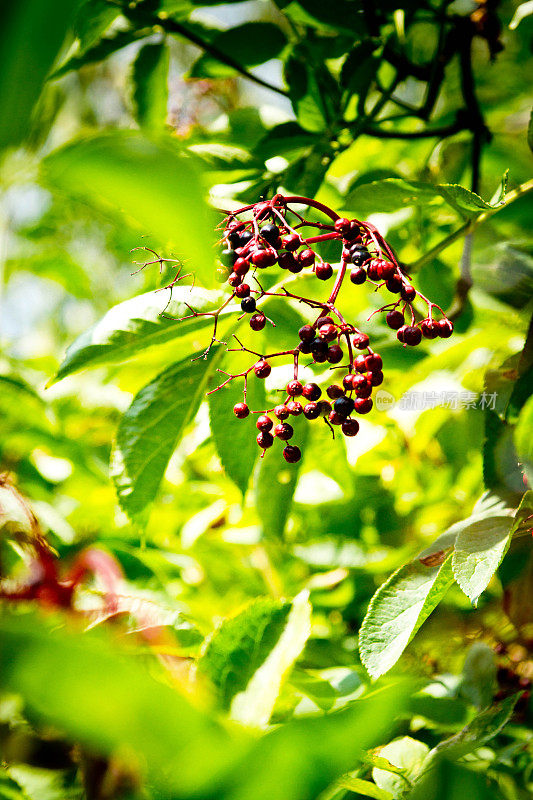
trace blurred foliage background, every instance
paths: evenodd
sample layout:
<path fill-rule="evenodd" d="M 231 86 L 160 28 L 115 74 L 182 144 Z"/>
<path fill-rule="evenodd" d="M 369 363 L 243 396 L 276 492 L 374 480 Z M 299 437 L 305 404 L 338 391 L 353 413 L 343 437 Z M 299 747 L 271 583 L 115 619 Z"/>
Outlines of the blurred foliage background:
<path fill-rule="evenodd" d="M 530 85 L 533 68 L 531 3 L 454 1 L 390 3 L 249 0 L 245 2 L 23 0 L 3 7 L 0 37 L 0 471 L 10 478 L 0 488 L 2 593 L 0 672 L 0 797 L 29 800 L 75 798 L 403 798 L 527 798 L 533 788 L 530 685 L 533 674 L 531 515 L 533 384 Z M 278 452 L 257 460 L 252 421 L 236 422 L 230 412 L 239 391 L 204 401 L 216 365 L 231 366 L 230 355 L 190 362 L 209 343 L 209 328 L 199 320 L 186 326 L 159 316 L 164 309 L 176 317 L 189 296 L 191 278 L 168 295 L 173 265 L 141 267 L 146 245 L 197 276 L 192 296 L 210 304 L 217 249 L 214 227 L 226 211 L 281 191 L 316 198 L 348 216 L 370 220 L 387 237 L 418 288 L 455 317 L 455 336 L 406 350 L 376 317 L 366 321 L 380 303 L 367 287 L 350 287 L 341 306 L 347 317 L 372 335 L 383 358 L 389 406 L 372 410 L 354 440 L 333 439 L 325 426 L 313 426 L 299 470 L 280 461 Z M 24 602 L 7 602 L 18 587 L 42 580 L 34 513 L 60 575 L 89 574 L 67 601 L 36 594 Z M 272 302 L 265 346 L 285 344 L 304 320 L 301 307 Z M 269 392 L 287 378 L 281 367 L 266 384 Z M 365 640 L 357 637 L 374 594 Z M 135 465 L 157 452 L 146 472 Z"/>

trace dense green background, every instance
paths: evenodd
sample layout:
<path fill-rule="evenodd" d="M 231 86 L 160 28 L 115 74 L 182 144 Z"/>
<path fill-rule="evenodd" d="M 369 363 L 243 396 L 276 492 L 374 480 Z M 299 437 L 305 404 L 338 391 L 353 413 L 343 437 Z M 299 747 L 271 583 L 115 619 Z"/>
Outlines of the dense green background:
<path fill-rule="evenodd" d="M 21 494 L 0 484 L 2 592 L 38 577 L 31 563 L 32 527 L 23 495 L 57 555 L 63 576 L 87 547 L 103 548 L 123 570 L 110 622 L 102 576 L 84 582 L 69 612 L 34 602 L 0 601 L 0 798 L 15 800 L 214 798 L 252 800 L 451 798 L 525 800 L 533 788 L 530 683 L 533 678 L 533 610 L 531 536 L 533 457 L 533 246 L 528 227 L 533 211 L 529 75 L 533 73 L 531 3 L 413 2 L 405 4 L 310 0 L 234 2 L 22 0 L 2 7 L 0 21 L 0 467 Z M 207 360 L 190 361 L 210 340 L 206 317 L 179 323 L 170 318 L 219 305 L 224 293 L 215 282 L 217 208 L 232 209 L 280 190 L 315 197 L 341 213 L 372 221 L 390 241 L 419 289 L 455 316 L 454 337 L 404 349 L 377 317 L 366 319 L 381 303 L 366 287 L 349 287 L 341 303 L 345 316 L 371 334 L 384 361 L 385 389 L 396 401 L 391 411 L 372 410 L 355 440 L 332 439 L 325 425 L 309 425 L 301 465 L 287 465 L 272 451 L 259 463 L 252 418 L 239 423 L 230 412 L 240 387 L 204 399 L 217 367 L 231 370 L 234 357 L 218 346 Z M 268 308 L 278 327 L 265 329 L 265 347 L 292 346 L 302 307 L 274 301 Z M 195 274 L 168 295 L 172 264 L 132 273 L 145 245 Z M 449 399 L 432 407 L 404 409 L 410 391 Z M 238 315 L 230 310 L 221 319 L 223 333 L 232 330 Z M 264 387 L 255 383 L 253 406 L 260 406 Z"/>

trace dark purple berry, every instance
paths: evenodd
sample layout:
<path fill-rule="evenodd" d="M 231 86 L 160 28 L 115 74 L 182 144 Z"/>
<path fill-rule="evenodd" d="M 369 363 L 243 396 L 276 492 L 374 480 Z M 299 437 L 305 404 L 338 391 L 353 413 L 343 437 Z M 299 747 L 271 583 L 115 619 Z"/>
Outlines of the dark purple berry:
<path fill-rule="evenodd" d="M 256 440 L 258 444 L 261 448 L 266 449 L 272 446 L 274 439 L 271 433 L 267 431 L 262 431 L 257 435 Z"/>
<path fill-rule="evenodd" d="M 320 405 L 315 402 L 311 402 L 306 404 L 303 409 L 303 413 L 307 420 L 312 420 L 318 418 L 320 415 Z"/>
<path fill-rule="evenodd" d="M 393 330 L 397 330 L 404 325 L 404 317 L 402 313 L 398 310 L 392 310 L 387 313 L 386 318 L 387 325 Z"/>
<path fill-rule="evenodd" d="M 260 228 L 260 235 L 270 244 L 275 244 L 280 237 L 280 233 L 279 229 L 275 224 L 271 223 L 267 223 Z"/>
<path fill-rule="evenodd" d="M 328 363 L 332 364 L 336 364 L 340 362 L 343 357 L 343 353 L 342 348 L 338 345 L 333 345 L 329 347 L 327 354 L 327 359 Z"/>
<path fill-rule="evenodd" d="M 416 296 L 416 290 L 412 285 L 408 284 L 403 284 L 400 293 L 401 298 L 405 301 L 410 302 L 414 300 Z"/>
<path fill-rule="evenodd" d="M 452 335 L 453 331 L 453 324 L 448 318 L 444 318 L 438 321 L 438 333 L 439 337 L 444 338 L 448 338 Z"/>
<path fill-rule="evenodd" d="M 345 418 L 351 414 L 354 409 L 354 400 L 345 396 L 343 396 L 335 400 L 333 404 L 333 408 L 336 413 L 341 415 Z"/>
<path fill-rule="evenodd" d="M 283 441 L 291 439 L 294 433 L 293 427 L 287 423 L 281 422 L 274 427 L 274 436 L 278 438 Z"/>
<path fill-rule="evenodd" d="M 327 394 L 330 399 L 334 400 L 343 396 L 344 392 L 342 388 L 338 384 L 333 384 L 328 387 L 326 391 Z"/>
<path fill-rule="evenodd" d="M 313 327 L 309 325 L 305 325 L 299 329 L 298 333 L 301 341 L 310 341 L 315 338 L 315 331 Z"/>
<path fill-rule="evenodd" d="M 333 270 L 331 264 L 324 262 L 316 265 L 315 270 L 315 274 L 317 278 L 323 281 L 328 280 L 333 276 Z"/>
<path fill-rule="evenodd" d="M 358 267 L 350 272 L 350 280 L 353 284 L 358 285 L 363 284 L 366 280 L 367 276 L 365 270 L 360 267 Z"/>
<path fill-rule="evenodd" d="M 287 445 L 283 450 L 283 455 L 285 459 L 288 463 L 297 463 L 301 458 L 301 452 L 299 447 L 292 445 Z"/>
<path fill-rule="evenodd" d="M 422 338 L 422 334 L 419 328 L 414 326 L 406 326 L 404 332 L 404 343 L 411 346 L 415 346 L 419 344 Z"/>
<path fill-rule="evenodd" d="M 256 309 L 256 300 L 252 297 L 245 297 L 241 302 L 241 310 L 247 313 L 253 313 Z"/>
<path fill-rule="evenodd" d="M 315 401 L 319 399 L 322 393 L 320 387 L 315 383 L 309 383 L 304 385 L 302 393 L 305 398 L 312 401 Z"/>
<path fill-rule="evenodd" d="M 341 428 L 343 434 L 348 437 L 353 437 L 358 433 L 359 429 L 359 424 L 357 420 L 351 418 L 346 420 L 342 423 Z"/>

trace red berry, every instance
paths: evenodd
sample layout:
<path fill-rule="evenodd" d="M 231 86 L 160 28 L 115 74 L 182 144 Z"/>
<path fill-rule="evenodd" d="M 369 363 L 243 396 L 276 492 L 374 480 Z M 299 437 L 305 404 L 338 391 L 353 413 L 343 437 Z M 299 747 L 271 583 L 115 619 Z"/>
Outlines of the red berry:
<path fill-rule="evenodd" d="M 353 366 L 357 372 L 367 372 L 366 362 L 366 358 L 364 355 L 360 355 L 355 358 Z"/>
<path fill-rule="evenodd" d="M 342 388 L 338 385 L 334 384 L 327 388 L 326 392 L 329 398 L 333 400 L 339 397 L 343 396 L 344 392 Z"/>
<path fill-rule="evenodd" d="M 250 326 L 252 330 L 257 331 L 262 330 L 265 326 L 266 322 L 266 318 L 264 314 L 260 312 L 256 312 L 258 313 L 253 314 L 249 321 Z"/>
<path fill-rule="evenodd" d="M 236 296 L 241 299 L 249 296 L 250 294 L 250 286 L 244 283 L 237 286 L 235 292 Z"/>
<path fill-rule="evenodd" d="M 410 284 L 404 283 L 400 291 L 400 295 L 403 300 L 410 302 L 414 300 L 416 296 L 416 291 L 414 287 Z"/>
<path fill-rule="evenodd" d="M 357 349 L 363 350 L 367 348 L 369 344 L 369 338 L 367 334 L 359 333 L 361 334 L 356 334 L 353 338 L 353 346 Z"/>
<path fill-rule="evenodd" d="M 366 281 L 367 275 L 365 270 L 361 267 L 357 267 L 350 272 L 350 280 L 353 284 L 357 285 L 361 285 Z"/>
<path fill-rule="evenodd" d="M 267 202 L 261 202 L 254 205 L 254 209 L 253 209 L 255 217 L 260 220 L 266 219 L 270 213 L 270 204 Z"/>
<path fill-rule="evenodd" d="M 378 259 L 373 259 L 370 263 L 367 268 L 367 273 L 369 280 L 376 281 L 380 279 L 380 271 L 381 261 Z"/>
<path fill-rule="evenodd" d="M 282 238 L 282 245 L 286 250 L 290 251 L 294 251 L 298 249 L 302 242 L 301 237 L 296 234 L 290 234 Z"/>
<path fill-rule="evenodd" d="M 249 414 L 249 408 L 246 404 L 241 402 L 234 405 L 233 410 L 234 414 L 238 419 L 242 419 L 246 418 Z"/>
<path fill-rule="evenodd" d="M 238 258 L 235 263 L 233 267 L 233 271 L 237 274 L 243 276 L 249 271 L 250 265 L 248 260 L 243 258 Z"/>
<path fill-rule="evenodd" d="M 343 236 L 346 241 L 352 242 L 360 236 L 361 230 L 358 224 L 353 220 L 349 224 L 349 229 L 344 231 Z"/>
<path fill-rule="evenodd" d="M 292 426 L 287 423 L 281 422 L 274 427 L 274 435 L 281 440 L 286 441 L 292 438 L 294 431 Z"/>
<path fill-rule="evenodd" d="M 252 253 L 252 261 L 254 265 L 260 268 L 266 268 L 275 264 L 277 259 L 277 254 L 273 249 L 269 248 L 268 250 L 257 250 Z"/>
<path fill-rule="evenodd" d="M 353 380 L 356 376 L 350 373 L 349 373 L 343 377 L 343 386 L 346 391 L 350 391 L 354 388 L 353 385 Z M 358 376 L 356 377 L 361 377 L 363 376 Z"/>
<path fill-rule="evenodd" d="M 453 331 L 453 324 L 448 318 L 444 318 L 438 321 L 438 333 L 439 337 L 444 338 L 448 338 L 452 335 Z"/>
<path fill-rule="evenodd" d="M 420 328 L 424 337 L 428 339 L 436 339 L 439 335 L 439 329 L 438 324 L 435 320 L 431 319 L 424 319 L 420 324 Z"/>
<path fill-rule="evenodd" d="M 399 274 L 395 272 L 388 278 L 386 282 L 386 286 L 389 291 L 393 293 L 398 293 L 401 291 L 403 284 L 402 280 Z"/>
<path fill-rule="evenodd" d="M 332 364 L 336 364 L 340 362 L 343 357 L 343 353 L 342 348 L 338 345 L 333 345 L 329 347 L 327 354 L 327 359 L 328 363 Z"/>
<path fill-rule="evenodd" d="M 397 330 L 404 325 L 404 317 L 402 313 L 398 310 L 392 310 L 386 314 L 386 320 L 387 324 L 392 330 Z"/>
<path fill-rule="evenodd" d="M 229 285 L 233 287 L 236 287 L 241 284 L 242 280 L 242 276 L 237 274 L 237 273 L 232 272 L 229 276 L 228 281 Z"/>
<path fill-rule="evenodd" d="M 405 326 L 404 333 L 404 343 L 411 346 L 415 346 L 419 344 L 422 338 L 422 334 L 419 328 L 414 326 Z"/>
<path fill-rule="evenodd" d="M 377 354 L 373 353 L 366 357 L 365 361 L 366 365 L 368 371 L 372 372 L 377 371 L 381 371 L 383 364 L 381 356 Z"/>
<path fill-rule="evenodd" d="M 295 397 L 301 395 L 303 392 L 303 387 L 300 381 L 296 380 L 292 380 L 287 384 L 286 389 L 288 396 Z"/>
<path fill-rule="evenodd" d="M 297 463 L 301 458 L 301 453 L 300 449 L 296 446 L 292 445 L 287 445 L 283 450 L 283 455 L 285 459 L 289 463 Z"/>
<path fill-rule="evenodd" d="M 382 371 L 376 371 L 368 374 L 372 388 L 381 385 L 383 382 L 384 376 Z"/>
<path fill-rule="evenodd" d="M 315 338 L 315 331 L 313 327 L 309 325 L 305 325 L 299 329 L 298 333 L 301 341 L 310 341 Z"/>
<path fill-rule="evenodd" d="M 316 323 L 317 330 L 322 326 L 328 324 L 334 324 L 334 321 L 331 316 L 323 316 L 318 319 Z"/>
<path fill-rule="evenodd" d="M 320 415 L 320 404 L 314 402 L 310 402 L 304 406 L 303 413 L 306 418 L 310 420 L 317 419 Z"/>
<path fill-rule="evenodd" d="M 365 379 L 363 382 L 356 387 L 354 386 L 356 393 L 357 398 L 367 398 L 371 396 L 372 392 L 372 386 L 370 382 Z"/>
<path fill-rule="evenodd" d="M 403 326 L 398 329 L 397 332 L 397 338 L 401 343 L 405 343 L 405 337 L 404 339 L 406 329 L 410 326 L 403 325 Z"/>
<path fill-rule="evenodd" d="M 349 418 L 342 423 L 341 428 L 343 434 L 348 437 L 353 437 L 358 433 L 359 429 L 359 424 L 357 420 L 352 418 Z"/>
<path fill-rule="evenodd" d="M 296 401 L 289 401 L 286 406 L 290 414 L 294 416 L 298 416 L 303 412 L 303 408 L 300 402 Z"/>
<path fill-rule="evenodd" d="M 302 392 L 303 396 L 307 399 L 314 401 L 318 400 L 321 396 L 322 392 L 319 386 L 315 383 L 309 383 L 304 385 Z"/>
<path fill-rule="evenodd" d="M 355 407 L 355 411 L 360 414 L 364 414 L 369 413 L 373 406 L 373 402 L 371 398 L 358 398 L 354 401 Z"/>
<path fill-rule="evenodd" d="M 261 448 L 266 449 L 272 446 L 274 440 L 272 434 L 267 431 L 262 431 L 257 435 L 256 440 L 258 444 Z"/>
<path fill-rule="evenodd" d="M 378 275 L 381 280 L 387 280 L 396 273 L 396 267 L 390 262 L 385 261 L 381 259 L 378 269 Z"/>
<path fill-rule="evenodd" d="M 275 407 L 274 412 L 275 416 L 280 420 L 284 420 L 288 418 L 290 412 L 287 406 L 282 404 Z"/>
<path fill-rule="evenodd" d="M 315 268 L 315 274 L 317 278 L 324 281 L 330 279 L 333 274 L 333 270 L 331 264 L 324 262 L 319 264 Z"/>
<path fill-rule="evenodd" d="M 298 260 L 301 267 L 308 267 L 313 265 L 315 260 L 315 256 L 314 252 L 310 249 L 306 248 L 298 254 Z"/>
<path fill-rule="evenodd" d="M 273 423 L 269 417 L 265 415 L 258 416 L 256 423 L 256 427 L 261 431 L 269 431 L 272 429 Z"/>
<path fill-rule="evenodd" d="M 338 218 L 334 224 L 335 231 L 343 235 L 345 232 L 349 232 L 350 228 L 350 221 L 346 218 Z"/>
<path fill-rule="evenodd" d="M 333 410 L 328 413 L 328 421 L 333 425 L 341 425 L 343 421 L 347 418 L 343 415 Z"/>
<path fill-rule="evenodd" d="M 263 379 L 267 378 L 271 372 L 271 366 L 266 360 L 262 359 L 254 365 L 254 372 L 257 377 Z"/>
<path fill-rule="evenodd" d="M 327 323 L 321 325 L 318 330 L 319 336 L 329 342 L 335 339 L 337 335 L 337 327 L 333 324 Z"/>

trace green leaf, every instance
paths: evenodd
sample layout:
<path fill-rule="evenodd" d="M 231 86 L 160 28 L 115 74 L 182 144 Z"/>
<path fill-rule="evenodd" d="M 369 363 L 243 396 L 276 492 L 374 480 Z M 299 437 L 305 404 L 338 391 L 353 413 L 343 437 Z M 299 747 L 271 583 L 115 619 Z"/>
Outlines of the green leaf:
<path fill-rule="evenodd" d="M 283 534 L 290 512 L 294 493 L 296 487 L 301 460 L 295 464 L 286 463 L 276 446 L 266 451 L 257 474 L 256 483 L 256 508 L 266 537 L 280 538 Z M 289 443 L 299 446 L 303 455 L 308 432 L 307 426 L 302 424 L 295 424 L 295 436 Z"/>
<path fill-rule="evenodd" d="M 353 769 L 361 759 L 364 750 L 377 745 L 389 731 L 392 720 L 405 708 L 408 693 L 412 687 L 404 683 L 383 688 L 354 701 L 343 710 L 321 716 L 315 716 L 282 725 L 258 740 L 251 752 L 244 758 L 235 774 L 235 782 L 223 796 L 225 800 L 309 800 L 319 796 L 322 791 L 343 774 Z"/>
<path fill-rule="evenodd" d="M 58 0 L 52 4 L 47 0 L 27 0 L 23 2 L 3 3 L 0 13 L 0 105 L 2 112 L 0 119 L 0 148 L 19 145 L 28 134 L 31 115 L 49 71 L 63 42 L 74 10 L 77 4 L 76 0 Z"/>
<path fill-rule="evenodd" d="M 137 515 L 154 499 L 171 455 L 187 426 L 195 416 L 207 390 L 223 350 L 212 350 L 208 362 L 203 359 L 192 361 L 188 358 L 169 367 L 139 391 L 121 420 L 112 452 L 110 468 L 121 507 L 131 518 Z"/>
<path fill-rule="evenodd" d="M 134 102 L 136 110 L 136 119 L 141 127 L 153 130 L 159 130 L 164 129 L 167 115 L 168 89 L 167 83 L 169 66 L 169 51 L 164 41 L 156 44 L 146 44 L 140 50 L 133 66 Z"/>
<path fill-rule="evenodd" d="M 191 157 L 181 151 L 175 140 L 165 136 L 150 139 L 136 131 L 116 131 L 75 142 L 56 151 L 46 158 L 44 164 L 46 176 L 51 183 L 74 196 L 83 198 L 98 207 L 111 208 L 124 214 L 164 245 L 174 246 L 179 256 L 187 258 L 198 280 L 212 287 L 214 280 L 213 246 L 216 217 L 206 204 L 200 175 Z"/>
<path fill-rule="evenodd" d="M 256 460 L 260 452 L 256 440 L 257 430 L 255 426 L 256 416 L 252 415 L 243 420 L 237 419 L 233 413 L 233 408 L 236 403 L 243 401 L 243 392 L 242 381 L 232 381 L 220 390 L 209 395 L 208 399 L 211 429 L 217 452 L 223 467 L 229 478 L 234 481 L 244 497 L 246 493 Z M 246 401 L 251 410 L 260 410 L 266 407 L 264 381 L 251 379 L 248 383 Z M 227 364 L 225 358 L 223 367 L 225 371 L 231 371 L 231 363 Z"/>
<path fill-rule="evenodd" d="M 99 631 L 81 633 L 72 625 L 68 631 L 62 627 L 63 619 L 58 616 L 12 613 L 4 609 L 0 616 L 2 647 L 0 651 L 0 680 L 3 690 L 20 694 L 31 716 L 57 728 L 98 754 L 109 754 L 125 748 L 136 754 L 141 770 L 147 769 L 152 781 L 170 791 L 173 797 L 184 797 L 195 791 L 207 792 L 207 786 L 218 780 L 241 756 L 247 740 L 235 730 L 231 736 L 219 723 L 194 707 L 176 689 L 153 677 L 138 658 L 132 658 L 132 651 L 120 649 Z"/>
<path fill-rule="evenodd" d="M 245 725 L 267 726 L 284 679 L 303 649 L 311 630 L 311 608 L 308 601 L 308 593 L 303 593 L 290 602 L 267 599 L 258 599 L 235 617 L 225 621 L 209 640 L 204 653 L 198 663 L 198 671 L 207 675 L 218 690 L 223 707 L 230 710 L 230 716 Z"/>
<path fill-rule="evenodd" d="M 515 431 L 514 435 L 517 452 L 528 480 L 530 486 L 533 486 L 533 398 L 530 398 L 521 411 Z"/>
<path fill-rule="evenodd" d="M 483 642 L 475 642 L 468 650 L 463 669 L 462 678 L 459 688 L 459 694 L 467 699 L 480 710 L 489 706 L 493 699 L 496 688 L 496 662 L 494 652 L 490 647 Z"/>
<path fill-rule="evenodd" d="M 436 765 L 434 769 L 425 773 L 423 778 L 408 796 L 409 800 L 462 800 L 466 798 L 470 800 L 501 800 L 502 794 L 494 792 L 486 774 L 472 770 L 460 764 L 451 763 L 443 760 Z"/>
<path fill-rule="evenodd" d="M 211 316 L 192 316 L 188 306 L 202 312 L 215 309 L 223 303 L 224 293 L 196 288 L 175 286 L 172 291 L 172 300 L 167 304 L 169 294 L 155 291 L 140 295 L 111 308 L 101 319 L 82 334 L 70 345 L 53 381 L 58 381 L 83 369 L 103 364 L 120 363 L 151 346 L 165 343 L 175 338 L 182 338 L 192 331 L 199 331 L 214 324 Z M 221 314 L 221 318 L 233 312 L 229 305 Z M 191 318 L 179 321 L 187 315 Z M 184 352 L 177 354 L 185 356 Z"/>
<path fill-rule="evenodd" d="M 76 35 L 79 41 L 79 52 L 85 52 L 99 40 L 120 13 L 120 8 L 115 5 L 111 5 L 105 0 L 83 0 L 76 16 L 73 27 Z"/>
<path fill-rule="evenodd" d="M 395 211 L 403 207 L 415 205 L 423 205 L 444 200 L 464 216 L 469 218 L 477 216 L 487 210 L 493 210 L 498 207 L 488 203 L 474 193 L 461 186 L 453 184 L 433 184 L 417 181 L 409 181 L 402 178 L 388 178 L 357 186 L 348 193 L 345 203 L 346 207 L 356 206 L 361 202 L 366 208 L 371 199 L 372 207 L 384 211 Z"/>
<path fill-rule="evenodd" d="M 268 22 L 250 22 L 229 29 L 220 33 L 212 40 L 211 44 L 244 67 L 251 67 L 256 66 L 278 56 L 285 46 L 287 42 L 285 35 L 278 26 Z M 205 52 L 193 65 L 188 76 L 192 78 L 221 78 L 230 77 L 239 73 L 234 68 L 219 61 L 215 57 Z"/>
<path fill-rule="evenodd" d="M 376 767 L 372 771 L 372 777 L 378 787 L 391 793 L 394 798 L 402 798 L 409 789 L 411 781 L 417 776 L 424 761 L 429 751 L 429 747 L 425 744 L 408 736 L 404 736 L 391 742 L 379 750 L 380 757 L 386 758 L 390 763 L 401 770 L 401 775 Z"/>
<path fill-rule="evenodd" d="M 481 518 L 471 517 L 458 533 L 452 558 L 452 566 L 455 579 L 463 591 L 475 606 L 480 595 L 486 588 L 508 549 L 512 536 L 512 519 L 507 516 L 499 516 L 489 517 L 481 516 Z"/>
<path fill-rule="evenodd" d="M 393 795 L 389 792 L 380 788 L 373 782 L 349 775 L 343 777 L 338 781 L 338 785 L 342 788 L 359 795 L 366 797 L 376 798 L 374 800 L 394 800 Z"/>
<path fill-rule="evenodd" d="M 98 40 L 86 49 L 80 49 L 80 52 L 68 57 L 50 76 L 50 80 L 58 79 L 62 77 L 70 71 L 78 70 L 87 65 L 98 63 L 104 60 L 111 55 L 125 47 L 144 38 L 151 33 L 151 29 L 144 29 L 119 31 L 110 36 Z"/>
<path fill-rule="evenodd" d="M 430 566 L 417 559 L 396 571 L 378 590 L 371 601 L 361 627 L 359 637 L 359 646 L 361 661 L 372 678 L 376 678 L 385 673 L 393 666 L 425 620 L 438 604 L 452 583 L 453 579 L 449 557 L 434 566 Z"/>

